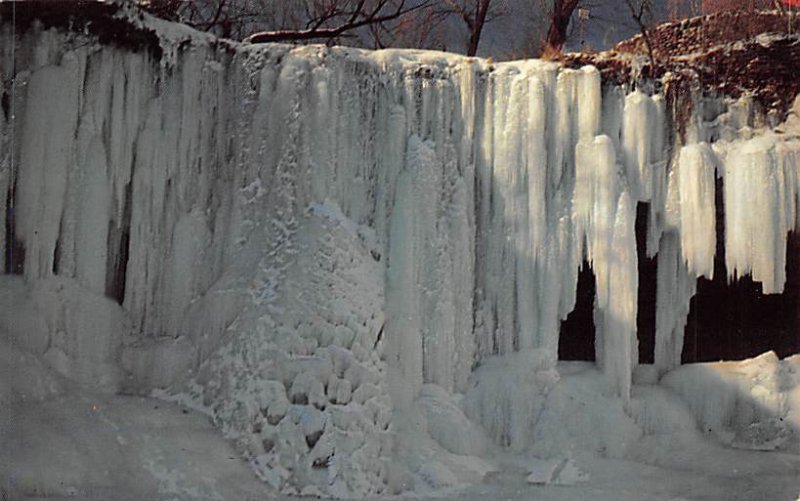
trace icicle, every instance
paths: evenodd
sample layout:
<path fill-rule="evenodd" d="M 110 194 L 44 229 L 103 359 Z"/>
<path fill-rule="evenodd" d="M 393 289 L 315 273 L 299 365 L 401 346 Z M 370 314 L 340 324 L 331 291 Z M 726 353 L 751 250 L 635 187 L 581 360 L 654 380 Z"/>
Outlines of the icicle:
<path fill-rule="evenodd" d="M 548 169 L 548 195 L 551 200 L 567 167 L 573 164 L 573 146 L 576 142 L 574 126 L 575 92 L 579 73 L 574 70 L 563 70 L 558 74 L 555 92 L 554 118 L 551 123 L 554 133 L 554 144 L 548 149 L 553 157 Z M 590 113 L 586 113 L 588 118 Z"/>
<path fill-rule="evenodd" d="M 607 308 L 603 308 L 604 329 L 603 368 L 616 392 L 627 403 L 630 398 L 631 379 L 633 370 L 638 360 L 638 344 L 636 334 L 636 325 L 638 282 L 636 244 L 634 225 L 636 212 L 632 200 L 626 191 L 620 195 L 613 231 L 612 252 L 613 257 L 608 266 L 609 275 Z"/>
<path fill-rule="evenodd" d="M 637 90 L 626 97 L 623 115 L 622 136 L 622 157 L 626 170 L 626 175 L 636 200 L 649 201 L 652 197 L 652 170 L 651 166 L 654 154 L 653 147 L 654 136 L 658 133 L 655 126 L 657 122 L 656 108 L 651 98 Z"/>
<path fill-rule="evenodd" d="M 18 236 L 26 245 L 25 276 L 31 279 L 43 278 L 53 274 L 56 243 L 59 237 L 59 227 L 64 207 L 68 173 L 74 162 L 73 144 L 78 116 L 79 91 L 82 85 L 79 59 L 74 53 L 67 53 L 59 66 L 45 66 L 35 71 L 29 79 L 27 93 L 29 105 L 25 107 L 20 138 L 20 161 L 17 198 L 18 204 L 15 211 Z M 52 123 L 58 123 L 59 127 L 52 127 Z"/>
<path fill-rule="evenodd" d="M 595 306 L 595 321 L 596 329 L 595 344 L 598 363 L 607 375 L 615 392 L 626 400 L 630 397 L 631 374 L 637 360 L 636 313 L 638 280 L 635 232 L 635 204 L 628 192 L 622 190 L 618 183 L 616 157 L 611 139 L 606 136 L 598 136 L 591 143 L 581 142 L 576 146 L 576 180 L 574 202 L 575 211 L 573 216 L 578 230 L 578 239 L 585 233 L 587 242 L 587 256 L 594 268 L 597 287 Z"/>
<path fill-rule="evenodd" d="M 395 202 L 390 229 L 390 239 L 391 245 L 388 260 L 386 297 L 387 303 L 387 323 L 386 328 L 388 341 L 387 354 L 390 366 L 398 368 L 400 374 L 409 385 L 412 395 L 417 392 L 423 381 L 423 353 L 420 312 L 416 297 L 418 273 L 416 264 L 415 241 L 415 209 L 412 172 L 404 169 L 397 178 Z M 418 161 L 416 157 L 419 141 L 416 136 L 412 136 L 409 144 L 407 164 Z"/>
<path fill-rule="evenodd" d="M 603 309 L 607 305 L 609 296 L 608 283 L 609 263 L 613 260 L 611 248 L 619 193 L 616 158 L 612 142 L 607 136 L 597 136 L 591 144 L 580 143 L 576 150 L 582 157 L 576 164 L 576 194 L 574 203 L 579 226 L 585 224 L 587 239 L 587 259 L 594 265 L 597 281 L 598 302 Z"/>
<path fill-rule="evenodd" d="M 681 248 L 690 273 L 697 277 L 704 276 L 713 279 L 714 256 L 716 247 L 715 204 L 715 170 L 716 162 L 712 151 L 704 142 L 683 147 L 680 152 L 677 168 L 680 211 L 681 241 Z"/>
<path fill-rule="evenodd" d="M 667 168 L 668 164 L 666 143 L 667 137 L 666 124 L 667 120 L 664 99 L 660 94 L 652 98 L 655 110 L 654 128 L 651 134 L 652 146 L 651 152 L 652 166 L 652 193 L 648 215 L 646 251 L 648 258 L 656 257 L 663 228 L 663 214 L 667 193 Z"/>
<path fill-rule="evenodd" d="M 577 99 L 578 113 L 578 136 L 579 140 L 590 140 L 600 132 L 602 102 L 600 74 L 598 70 L 592 66 L 586 66 L 581 69 L 580 77 L 578 83 Z"/>
<path fill-rule="evenodd" d="M 528 99 L 527 135 L 526 139 L 527 185 L 524 189 L 527 193 L 527 241 L 523 242 L 522 265 L 520 271 L 523 275 L 522 289 L 525 297 L 523 304 L 529 305 L 526 313 L 529 331 L 521 331 L 520 349 L 535 347 L 539 341 L 538 334 L 542 331 L 538 323 L 542 321 L 544 313 L 539 305 L 538 294 L 540 287 L 539 262 L 547 257 L 547 203 L 546 199 L 547 181 L 547 148 L 546 139 L 547 125 L 546 90 L 544 84 L 536 77 L 531 77 L 527 91 Z"/>
<path fill-rule="evenodd" d="M 680 249 L 680 240 L 677 234 L 671 230 L 663 234 L 658 255 L 657 289 L 656 302 L 656 329 L 654 363 L 659 374 L 663 374 L 681 365 L 681 357 L 683 346 L 684 330 L 689 312 L 690 301 L 695 292 L 696 282 L 694 275 L 690 275 L 688 271 Z"/>
<path fill-rule="evenodd" d="M 726 159 L 724 186 L 726 241 L 726 262 L 729 278 L 751 273 L 754 280 L 762 282 L 764 294 L 781 293 L 785 280 L 786 234 L 789 229 L 786 223 L 783 192 L 786 188 L 784 184 L 783 165 L 778 166 L 774 147 L 776 139 L 768 137 L 760 137 L 734 144 Z"/>
<path fill-rule="evenodd" d="M 81 247 L 76 257 L 76 276 L 87 288 L 99 294 L 105 294 L 108 228 L 112 207 L 112 195 L 107 177 L 106 152 L 102 142 L 96 135 L 91 141 L 82 166 L 82 180 L 80 187 L 76 240 Z"/>

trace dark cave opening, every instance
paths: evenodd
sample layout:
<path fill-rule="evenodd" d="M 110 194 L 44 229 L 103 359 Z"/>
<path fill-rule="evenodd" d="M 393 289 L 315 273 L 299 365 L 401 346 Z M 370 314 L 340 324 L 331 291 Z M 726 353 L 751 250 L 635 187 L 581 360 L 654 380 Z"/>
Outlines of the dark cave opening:
<path fill-rule="evenodd" d="M 794 232 L 790 233 L 787 241 L 786 280 L 783 294 L 763 295 L 761 283 L 753 281 L 749 275 L 739 278 L 728 284 L 725 260 L 725 238 L 723 182 L 717 177 L 715 199 L 717 219 L 716 228 L 717 237 L 713 279 L 699 278 L 697 284 L 697 292 L 690 302 L 690 309 L 684 333 L 684 344 L 682 354 L 682 363 L 705 362 L 723 360 L 740 360 L 753 357 L 770 350 L 783 357 L 800 352 L 800 263 L 800 235 Z"/>
<path fill-rule="evenodd" d="M 725 262 L 725 237 L 723 192 L 722 179 L 716 180 L 715 201 L 717 214 L 716 245 L 713 280 L 699 278 L 697 284 L 697 292 L 691 300 L 684 336 L 682 363 L 747 359 L 772 350 L 780 357 L 800 353 L 800 232 L 790 232 L 787 240 L 786 281 L 783 294 L 764 295 L 761 284 L 748 276 L 740 277 L 728 284 Z M 646 254 L 647 225 L 649 204 L 638 203 L 636 218 L 636 236 L 639 279 L 637 309 L 637 330 L 639 363 L 650 364 L 654 362 L 656 320 L 657 256 L 649 259 Z M 596 288 L 595 276 L 590 264 L 584 260 L 578 275 L 575 308 L 561 324 L 558 351 L 559 360 L 595 361 L 595 329 L 593 313 Z"/>
<path fill-rule="evenodd" d="M 16 223 L 14 207 L 15 197 L 15 187 L 13 184 L 9 189 L 6 197 L 5 218 L 5 261 L 4 266 L 5 274 L 22 274 L 24 271 L 25 247 L 21 241 L 17 239 L 16 230 Z"/>
<path fill-rule="evenodd" d="M 579 271 L 577 284 L 576 301 L 575 307 L 569 314 L 566 319 L 561 322 L 558 349 L 558 359 L 568 361 L 595 361 L 595 329 L 593 314 L 596 289 L 596 279 L 590 264 L 585 259 Z"/>
<path fill-rule="evenodd" d="M 637 207 L 635 228 L 638 268 L 637 323 L 638 353 L 639 363 L 651 365 L 654 361 L 656 325 L 657 264 L 657 256 L 647 257 L 646 247 L 647 243 L 647 224 L 650 207 L 650 203 L 638 202 Z"/>
<path fill-rule="evenodd" d="M 585 259 L 579 271 L 576 294 L 576 303 L 573 310 L 561 324 L 559 340 L 558 355 L 559 360 L 596 361 L 595 343 L 594 305 L 596 290 L 596 279 L 590 264 Z M 637 307 L 637 330 L 639 357 L 639 363 L 653 363 L 654 359 L 656 322 L 657 257 L 648 258 L 646 254 L 647 224 L 649 212 L 649 204 L 640 202 L 637 206 L 635 229 L 636 237 L 639 281 Z"/>
<path fill-rule="evenodd" d="M 124 209 L 120 223 L 109 220 L 107 240 L 108 249 L 106 267 L 106 295 L 116 300 L 119 304 L 123 303 L 125 295 L 127 266 L 129 257 L 130 235 L 130 224 L 132 209 L 132 183 L 126 185 Z"/>

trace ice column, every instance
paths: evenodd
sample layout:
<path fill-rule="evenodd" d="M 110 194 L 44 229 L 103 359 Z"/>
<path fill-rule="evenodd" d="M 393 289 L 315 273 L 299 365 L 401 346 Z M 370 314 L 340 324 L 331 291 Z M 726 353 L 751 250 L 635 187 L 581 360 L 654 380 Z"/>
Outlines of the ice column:
<path fill-rule="evenodd" d="M 79 114 L 80 64 L 75 54 L 68 53 L 59 65 L 45 66 L 33 72 L 27 85 L 27 98 L 30 104 L 25 107 L 20 143 L 20 156 L 16 216 L 18 238 L 26 245 L 25 274 L 30 279 L 40 279 L 54 274 L 56 243 L 59 237 L 60 224 L 67 192 L 68 173 L 73 162 L 75 131 Z M 52 127 L 52 123 L 59 123 L 58 127 Z"/>
<path fill-rule="evenodd" d="M 775 135 L 767 135 L 733 144 L 726 156 L 724 188 L 726 235 L 726 261 L 729 279 L 751 272 L 754 280 L 762 282 L 764 294 L 782 293 L 785 280 L 786 234 L 794 225 L 796 184 L 786 182 L 795 178 L 797 166 L 793 155 L 785 149 L 777 150 Z"/>
<path fill-rule="evenodd" d="M 681 248 L 690 273 L 696 277 L 704 276 L 713 279 L 713 268 L 716 245 L 715 214 L 715 162 L 713 153 L 705 142 L 686 146 L 681 149 L 677 169 L 680 215 Z"/>
<path fill-rule="evenodd" d="M 656 328 L 654 364 L 660 375 L 681 365 L 681 357 L 683 346 L 684 329 L 686 324 L 691 297 L 694 295 L 696 287 L 696 277 L 689 273 L 680 248 L 680 236 L 674 231 L 667 231 L 661 237 L 658 260 L 656 308 Z"/>

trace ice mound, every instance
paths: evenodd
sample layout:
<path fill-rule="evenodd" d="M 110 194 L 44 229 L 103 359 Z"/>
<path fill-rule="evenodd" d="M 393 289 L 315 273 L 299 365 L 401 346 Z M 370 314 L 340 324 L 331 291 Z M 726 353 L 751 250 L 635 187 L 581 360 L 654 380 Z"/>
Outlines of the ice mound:
<path fill-rule="evenodd" d="M 726 362 L 693 364 L 680 367 L 663 377 L 662 384 L 677 393 L 686 403 L 696 417 L 701 430 L 734 447 L 752 450 L 767 450 L 780 449 L 799 450 L 798 432 L 800 424 L 797 419 L 800 390 L 798 388 L 796 356 L 781 360 L 772 351 L 755 358 L 740 362 Z"/>

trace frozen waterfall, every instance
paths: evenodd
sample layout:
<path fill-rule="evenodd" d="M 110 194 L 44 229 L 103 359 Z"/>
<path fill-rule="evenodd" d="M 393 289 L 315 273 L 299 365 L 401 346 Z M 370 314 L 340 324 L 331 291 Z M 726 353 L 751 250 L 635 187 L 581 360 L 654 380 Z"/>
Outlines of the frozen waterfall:
<path fill-rule="evenodd" d="M 709 127 L 696 112 L 691 118 L 689 139 L 673 142 L 664 97 L 603 84 L 596 68 L 567 69 L 539 60 L 497 63 L 430 52 L 282 46 L 232 46 L 176 29 L 162 35 L 163 55 L 102 45 L 82 34 L 32 28 L 17 38 L 4 26 L 1 66 L 4 112 L 0 121 L 0 259 L 8 274 L 21 272 L 31 288 L 27 300 L 45 321 L 35 330 L 18 331 L 17 340 L 69 377 L 113 390 L 148 392 L 155 389 L 204 409 L 253 462 L 260 476 L 277 487 L 340 496 L 375 494 L 385 487 L 394 436 L 393 422 L 428 383 L 462 394 L 475 367 L 488 355 L 518 353 L 546 369 L 557 362 L 560 323 L 574 307 L 579 266 L 586 258 L 596 275 L 596 359 L 616 395 L 628 402 L 637 358 L 637 203 L 648 203 L 648 256 L 658 256 L 656 367 L 660 374 L 679 366 L 684 326 L 697 277 L 712 277 L 716 242 L 715 182 L 723 178 L 726 262 L 730 281 L 749 273 L 769 294 L 783 291 L 787 233 L 795 229 L 798 211 L 800 138 L 742 127 L 733 109 Z"/>

